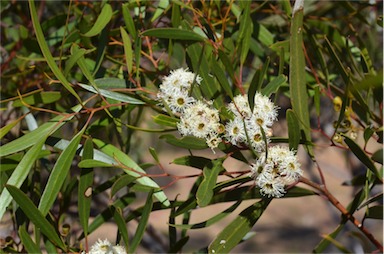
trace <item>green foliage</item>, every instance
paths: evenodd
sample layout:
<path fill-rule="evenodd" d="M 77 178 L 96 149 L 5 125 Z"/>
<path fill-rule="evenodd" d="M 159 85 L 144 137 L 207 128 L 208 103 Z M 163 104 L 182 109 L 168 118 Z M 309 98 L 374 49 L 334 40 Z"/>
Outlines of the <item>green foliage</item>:
<path fill-rule="evenodd" d="M 324 235 L 322 240 L 312 250 L 317 253 L 337 249 L 346 253 L 350 248 L 342 241 L 352 231 L 344 225 L 350 220 L 355 227 L 354 236 L 363 239 L 364 252 L 383 251 L 379 236 L 370 232 L 366 222 L 383 220 L 382 190 L 377 191 L 383 180 L 383 102 L 382 46 L 379 42 L 382 31 L 381 3 L 346 1 L 296 1 L 293 7 L 289 1 L 126 1 L 74 1 L 27 1 L 1 1 L 2 40 L 1 57 L 1 78 L 0 217 L 11 216 L 19 242 L 8 241 L 1 247 L 4 253 L 41 252 L 41 247 L 49 252 L 89 252 L 88 239 L 107 222 L 113 221 L 116 225 L 116 242 L 132 253 L 142 251 L 146 234 L 151 234 L 151 221 L 156 211 L 169 212 L 169 219 L 163 222 L 168 232 L 157 230 L 158 235 L 167 235 L 169 246 L 162 245 L 162 252 L 202 251 L 212 253 L 229 253 L 243 242 L 249 242 L 255 225 L 269 211 L 272 198 L 261 195 L 249 166 L 262 159 L 250 142 L 254 137 L 247 136 L 246 141 L 237 146 L 223 139 L 211 150 L 205 139 L 179 133 L 182 115 L 156 96 L 166 75 L 179 68 L 188 69 L 196 75 L 188 95 L 205 102 L 219 112 L 221 128 L 235 117 L 227 108 L 237 95 L 246 95 L 251 110 L 259 106 L 254 95 L 261 94 L 273 100 L 278 108 L 280 129 L 287 129 L 287 133 L 272 137 L 261 128 L 263 142 L 285 146 L 300 154 L 304 176 L 316 175 L 315 180 L 300 177 L 287 186 L 283 198 L 302 199 L 306 196 L 325 196 L 341 215 L 340 223 Z M 355 158 L 363 169 L 359 175 L 350 167 L 351 176 L 343 184 L 354 188 L 355 194 L 346 206 L 340 203 L 327 187 L 316 152 L 333 147 Z M 216 224 L 222 229 L 207 245 L 188 246 L 194 236 L 189 232 L 201 230 Z M 184 175 L 171 173 L 164 162 L 166 148 L 173 157 L 168 161 L 175 166 L 192 170 Z M 171 197 L 172 186 L 186 178 L 192 180 L 191 186 L 185 187 L 181 196 Z M 211 214 L 197 223 L 190 220 L 199 209 L 211 209 Z M 65 224 L 68 219 L 80 227 L 80 232 Z M 355 218 L 358 210 L 365 211 L 361 222 Z M 226 160 L 242 164 L 244 168 L 232 167 Z M 127 227 L 137 221 L 136 232 Z M 225 209 L 216 209 L 215 204 L 221 204 Z M 313 164 L 318 171 L 310 171 Z M 165 176 L 170 182 L 160 181 Z M 225 129 L 219 135 L 225 136 Z M 105 196 L 107 201 L 99 202 Z"/>

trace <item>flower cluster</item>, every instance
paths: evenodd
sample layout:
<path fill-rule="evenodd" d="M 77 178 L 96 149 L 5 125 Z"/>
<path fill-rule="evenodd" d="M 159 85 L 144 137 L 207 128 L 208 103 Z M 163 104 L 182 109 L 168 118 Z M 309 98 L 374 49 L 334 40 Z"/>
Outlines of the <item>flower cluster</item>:
<path fill-rule="evenodd" d="M 124 247 L 122 246 L 117 245 L 115 246 L 110 243 L 107 239 L 104 240 L 98 239 L 98 241 L 92 246 L 90 251 L 89 254 L 125 254 L 127 253 Z M 85 254 L 85 252 L 81 252 L 83 253 Z"/>
<path fill-rule="evenodd" d="M 170 75 L 164 78 L 162 83 L 159 88 L 159 92 L 157 95 L 158 99 L 163 100 L 163 104 L 167 105 L 173 113 L 183 113 L 186 108 L 187 108 L 196 101 L 190 94 L 191 87 L 194 81 L 199 85 L 202 79 L 201 77 L 191 72 L 186 69 L 181 68 L 170 72 Z"/>
<path fill-rule="evenodd" d="M 256 185 L 260 188 L 260 192 L 264 195 L 268 195 L 268 197 L 280 197 L 284 195 L 285 191 L 284 187 L 291 184 L 295 183 L 303 173 L 300 167 L 300 165 L 294 152 L 285 147 L 276 146 L 268 147 L 268 153 L 263 152 L 260 156 L 256 161 L 256 163 L 251 165 L 251 175 L 255 180 Z"/>
<path fill-rule="evenodd" d="M 239 95 L 234 98 L 234 101 L 229 104 L 229 109 L 234 115 L 234 119 L 228 122 L 226 126 L 226 132 L 225 136 L 228 141 L 234 145 L 240 145 L 249 140 L 250 145 L 259 153 L 265 151 L 266 148 L 265 143 L 269 143 L 268 137 L 272 135 L 271 127 L 274 121 L 277 120 L 277 107 L 270 101 L 268 97 L 264 96 L 259 93 L 256 93 L 254 99 L 254 107 L 252 111 L 250 108 L 247 95 Z M 267 140 L 263 139 L 263 131 Z"/>
<path fill-rule="evenodd" d="M 185 69 L 178 69 L 171 72 L 169 76 L 165 77 L 157 95 L 158 99 L 162 101 L 164 106 L 168 106 L 171 111 L 180 115 L 180 121 L 177 126 L 182 136 L 191 135 L 205 140 L 207 144 L 212 150 L 224 141 L 236 146 L 246 146 L 251 147 L 258 155 L 256 163 L 251 165 L 251 175 L 255 180 L 256 185 L 260 188 L 261 194 L 276 197 L 280 197 L 284 195 L 286 186 L 297 181 L 302 174 L 299 163 L 294 152 L 279 146 L 269 147 L 270 138 L 272 134 L 271 128 L 273 124 L 277 119 L 277 108 L 269 98 L 259 93 L 255 93 L 253 110 L 250 107 L 247 94 L 235 96 L 232 102 L 228 104 L 228 109 L 232 116 L 232 119 L 223 124 L 220 121 L 219 111 L 212 106 L 212 102 L 197 100 L 191 96 L 192 83 L 195 82 L 199 86 L 203 78 Z"/>

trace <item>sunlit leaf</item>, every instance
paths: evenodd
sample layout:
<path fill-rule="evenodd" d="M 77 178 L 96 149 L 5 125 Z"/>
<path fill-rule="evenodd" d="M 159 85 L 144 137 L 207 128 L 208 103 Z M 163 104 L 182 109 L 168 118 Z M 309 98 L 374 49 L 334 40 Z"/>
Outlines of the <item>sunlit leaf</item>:
<path fill-rule="evenodd" d="M 144 104 L 144 102 L 140 100 L 127 95 L 122 93 L 115 92 L 102 89 L 98 89 L 101 95 L 106 96 L 104 97 L 110 98 L 115 100 L 132 104 L 136 105 L 143 104 Z M 93 87 L 88 85 L 82 84 L 78 84 L 78 85 L 87 90 L 93 93 L 96 93 L 97 95 L 98 91 Z"/>
<path fill-rule="evenodd" d="M 8 180 L 6 184 L 14 186 L 18 188 L 21 186 L 29 174 L 32 167 L 34 166 L 35 162 L 41 151 L 45 141 L 44 135 L 42 138 L 38 139 L 36 144 L 33 145 L 23 157 L 17 166 Z M 2 218 L 8 206 L 12 200 L 12 198 L 7 190 L 3 190 L 0 196 L 0 203 L 2 204 L 0 207 L 0 219 Z"/>
<path fill-rule="evenodd" d="M 145 171 L 138 165 L 126 154 L 121 151 L 111 144 L 107 144 L 102 141 L 97 139 L 93 139 L 93 141 L 100 149 L 103 153 L 109 157 L 108 161 L 100 160 L 109 163 L 112 157 L 113 164 L 117 164 L 121 163 L 127 167 L 121 167 L 126 173 L 134 177 L 137 177 L 137 180 L 140 184 L 159 190 L 154 193 L 154 195 L 159 201 L 164 203 L 165 206 L 169 206 L 170 203 L 164 192 L 160 190 L 160 186 L 150 178 L 145 176 Z"/>
<path fill-rule="evenodd" d="M 38 207 L 42 214 L 46 215 L 51 208 L 68 174 L 72 164 L 78 145 L 83 134 L 86 128 L 84 128 L 75 135 L 67 147 L 60 155 L 57 160 L 51 172 L 44 190 L 42 195 L 40 199 L 39 205 Z"/>
<path fill-rule="evenodd" d="M 33 131 L 26 134 L 2 146 L 0 150 L 0 157 L 4 156 L 21 151 L 33 145 L 38 142 L 40 137 L 45 136 L 56 131 L 58 129 L 68 121 L 72 119 L 75 116 L 72 114 L 64 115 L 65 116 L 60 115 L 48 121 Z M 78 105 L 72 108 L 73 112 L 78 112 L 82 106 Z"/>
<path fill-rule="evenodd" d="M 95 23 L 92 27 L 88 32 L 83 35 L 87 37 L 92 37 L 100 34 L 101 32 L 107 24 L 108 24 L 112 17 L 113 11 L 111 5 L 110 6 L 107 2 L 103 7 L 100 14 L 99 14 Z"/>

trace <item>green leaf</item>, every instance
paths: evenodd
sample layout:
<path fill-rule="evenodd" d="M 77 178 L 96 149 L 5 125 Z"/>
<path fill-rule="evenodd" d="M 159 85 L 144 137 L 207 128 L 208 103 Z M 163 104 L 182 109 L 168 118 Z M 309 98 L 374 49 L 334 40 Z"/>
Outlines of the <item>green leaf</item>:
<path fill-rule="evenodd" d="M 144 31 L 141 35 L 144 36 L 151 36 L 161 38 L 171 39 L 180 40 L 199 41 L 203 41 L 206 39 L 205 38 L 198 34 L 192 31 L 175 28 L 152 28 L 154 29 L 149 29 Z"/>
<path fill-rule="evenodd" d="M 127 88 L 127 80 L 116 78 L 100 78 L 94 80 L 96 86 L 100 89 L 107 89 L 105 90 L 112 89 L 122 89 Z"/>
<path fill-rule="evenodd" d="M 257 69 L 251 81 L 248 91 L 248 100 L 251 110 L 255 109 L 254 108 L 254 99 L 256 92 L 260 91 L 262 85 L 269 66 L 270 61 L 270 57 L 268 57 L 262 66 L 262 67 Z"/>
<path fill-rule="evenodd" d="M 160 135 L 160 139 L 165 139 L 167 143 L 171 144 L 175 146 L 184 148 L 188 149 L 192 149 L 199 150 L 207 148 L 208 146 L 205 141 L 205 140 L 190 136 L 185 136 L 179 139 L 180 138 L 177 138 L 173 135 L 170 134 Z"/>
<path fill-rule="evenodd" d="M 153 116 L 154 122 L 160 125 L 167 126 L 175 128 L 177 128 L 177 123 L 181 121 L 177 118 L 172 117 L 162 114 L 158 114 L 160 115 Z"/>
<path fill-rule="evenodd" d="M 89 226 L 89 234 L 93 232 L 108 221 L 110 219 L 113 217 L 112 211 L 111 211 L 110 207 L 109 207 L 104 210 L 104 211 L 97 215 Z M 115 201 L 111 206 L 122 208 L 124 208 L 136 200 L 135 195 L 134 193 L 129 193 Z M 84 234 L 82 234 L 79 238 L 79 240 L 83 239 L 84 238 Z"/>
<path fill-rule="evenodd" d="M 0 129 L 0 139 L 1 139 L 14 127 L 23 119 L 24 119 L 25 116 L 22 116 L 17 119 L 9 123 Z"/>
<path fill-rule="evenodd" d="M 160 190 L 160 186 L 150 178 L 145 176 L 145 171 L 138 165 L 127 155 L 121 151 L 111 144 L 107 144 L 102 141 L 97 139 L 93 139 L 93 141 L 100 149 L 104 154 L 108 156 L 106 159 L 109 161 L 103 161 L 109 163 L 111 159 L 115 165 L 120 163 L 127 166 L 122 168 L 126 173 L 134 177 L 137 177 L 137 182 L 141 184 L 159 190 L 154 193 L 155 197 L 166 206 L 170 206 L 170 203 L 164 192 Z"/>
<path fill-rule="evenodd" d="M 148 220 L 152 210 L 153 202 L 152 198 L 153 192 L 152 190 L 148 195 L 147 198 L 141 217 L 134 236 L 131 242 L 130 248 L 129 249 L 129 253 L 134 253 L 141 240 L 144 235 Z"/>
<path fill-rule="evenodd" d="M 105 97 L 110 98 L 115 100 L 132 104 L 136 105 L 145 104 L 143 101 L 137 99 L 132 97 L 125 94 L 120 93 L 106 90 L 102 89 L 98 89 L 101 95 Z M 97 94 L 99 92 L 93 87 L 88 85 L 82 84 L 79 83 L 78 85 L 85 89 L 89 91 Z"/>
<path fill-rule="evenodd" d="M 77 60 L 77 65 L 79 66 L 82 73 L 84 75 L 91 85 L 97 89 L 97 87 L 95 87 L 94 78 L 86 61 L 83 54 L 81 53 L 85 50 L 83 49 L 81 49 L 78 45 L 74 44 L 73 43 L 70 50 L 72 55 L 80 55 L 80 56 Z"/>
<path fill-rule="evenodd" d="M 40 200 L 38 208 L 44 216 L 48 213 L 54 202 L 68 174 L 81 138 L 85 130 L 85 126 L 80 132 L 76 134 L 69 144 L 63 151 L 60 155 L 55 164 L 51 172 L 43 193 Z"/>
<path fill-rule="evenodd" d="M 123 239 L 123 240 L 125 244 L 125 249 L 128 249 L 129 245 L 129 237 L 128 233 L 127 226 L 122 213 L 122 209 L 120 207 L 116 207 L 112 206 L 110 208 L 112 211 L 113 216 L 116 223 L 118 227 L 119 233 Z"/>
<path fill-rule="evenodd" d="M 41 253 L 41 250 L 39 245 L 38 245 L 34 242 L 33 241 L 29 233 L 26 231 L 25 226 L 24 224 L 23 226 L 19 227 L 18 234 L 22 243 L 22 244 L 28 253 Z"/>
<path fill-rule="evenodd" d="M 67 250 L 64 244 L 58 235 L 55 229 L 43 215 L 36 207 L 30 199 L 17 187 L 10 185 L 6 185 L 6 187 L 9 192 L 28 218 L 33 222 L 36 227 L 40 229 L 40 230 L 47 238 L 58 246 L 61 250 Z"/>
<path fill-rule="evenodd" d="M 261 90 L 261 93 L 266 96 L 270 98 L 271 94 L 276 93 L 280 87 L 287 84 L 287 78 L 286 76 L 282 74 L 272 80 Z"/>
<path fill-rule="evenodd" d="M 86 33 L 83 35 L 86 37 L 92 37 L 97 35 L 101 33 L 101 32 L 104 28 L 110 21 L 112 17 L 113 11 L 111 5 L 110 6 L 107 2 L 103 7 L 95 23 L 91 29 Z"/>
<path fill-rule="evenodd" d="M 189 225 L 187 224 L 178 224 L 170 225 L 177 228 L 188 229 L 196 229 L 205 228 L 210 226 L 221 220 L 230 214 L 241 204 L 242 200 L 239 200 L 234 204 L 230 206 L 230 207 L 214 216 L 207 220 L 199 223 Z"/>
<path fill-rule="evenodd" d="M 381 179 L 381 178 L 380 174 L 372 161 L 362 149 L 362 148 L 351 139 L 347 136 L 344 135 L 344 140 L 350 149 L 356 156 L 366 167 L 372 171 L 375 176 L 379 179 Z"/>
<path fill-rule="evenodd" d="M 24 104 L 33 105 L 40 103 L 45 104 L 53 103 L 61 98 L 61 93 L 59 92 L 54 92 L 56 91 L 51 92 L 47 91 L 49 92 L 44 92 L 36 93 L 32 95 L 24 97 L 21 99 L 14 100 L 12 106 L 15 107 L 20 107 L 26 105 Z"/>
<path fill-rule="evenodd" d="M 366 211 L 365 218 L 376 219 L 383 220 L 383 205 L 376 205 L 378 206 L 373 206 L 368 208 Z"/>
<path fill-rule="evenodd" d="M 120 176 L 113 184 L 111 188 L 111 197 L 112 197 L 121 189 L 128 186 L 130 183 L 134 182 L 137 178 L 127 174 L 123 174 L 125 175 Z"/>
<path fill-rule="evenodd" d="M 229 253 L 242 239 L 252 228 L 269 204 L 272 199 L 262 199 L 262 200 L 250 206 L 241 212 L 230 224 L 225 227 L 211 243 L 208 248 L 208 253 Z"/>
<path fill-rule="evenodd" d="M 56 77 L 62 84 L 80 103 L 82 102 L 80 98 L 66 78 L 62 72 L 56 64 L 50 51 L 44 36 L 36 10 L 34 2 L 34 0 L 29 0 L 29 4 L 31 17 L 37 40 L 39 44 L 41 50 L 50 68 Z"/>
<path fill-rule="evenodd" d="M 78 166 L 81 168 L 87 168 L 104 167 L 115 167 L 115 165 L 114 165 L 97 160 L 91 159 L 85 159 L 80 162 L 79 162 Z"/>
<path fill-rule="evenodd" d="M 203 170 L 203 174 L 204 178 L 199 187 L 196 194 L 197 204 L 201 207 L 207 206 L 210 202 L 212 198 L 214 193 L 213 190 L 216 184 L 217 178 L 220 172 L 224 170 L 225 170 L 222 164 L 225 159 L 226 158 L 220 158 L 212 161 L 205 166 Z"/>
<path fill-rule="evenodd" d="M 123 41 L 125 57 L 127 68 L 129 75 L 133 74 L 132 73 L 133 63 L 133 54 L 131 41 L 127 33 L 123 27 L 120 27 L 120 31 Z"/>
<path fill-rule="evenodd" d="M 300 128 L 304 131 L 306 140 L 309 141 L 311 140 L 310 129 L 310 124 L 308 104 L 308 97 L 306 85 L 305 63 L 304 59 L 303 42 L 303 7 L 299 6 L 293 10 L 293 18 L 291 27 L 290 48 L 290 71 L 289 75 L 290 89 L 290 93 L 292 108 L 300 122 Z M 308 147 L 310 154 L 313 148 Z M 303 5 L 303 1 L 297 1 L 295 5 L 301 2 Z"/>
<path fill-rule="evenodd" d="M 300 142 L 300 132 L 299 123 L 293 110 L 292 109 L 288 109 L 286 112 L 286 116 L 288 128 L 289 145 L 289 149 L 297 151 L 298 150 L 298 146 Z"/>
<path fill-rule="evenodd" d="M 158 18 L 163 14 L 168 7 L 170 3 L 169 0 L 160 0 L 159 2 L 158 0 L 158 5 L 154 13 L 152 19 L 151 17 L 151 22 L 155 21 Z"/>
<path fill-rule="evenodd" d="M 16 186 L 14 187 L 20 188 L 23 183 L 27 177 L 30 171 L 41 151 L 45 141 L 46 137 L 43 137 L 37 140 L 36 144 L 34 144 L 30 150 L 24 155 L 22 159 L 17 166 L 8 180 L 6 184 Z M 7 190 L 3 190 L 0 196 L 0 204 L 1 202 L 0 211 L 0 219 L 2 218 L 8 206 L 12 200 L 10 194 Z"/>
<path fill-rule="evenodd" d="M 378 150 L 373 154 L 371 158 L 372 158 L 372 160 L 383 165 L 383 149 L 380 149 Z"/>
<path fill-rule="evenodd" d="M 124 21 L 128 31 L 132 37 L 132 38 L 136 38 L 137 34 L 136 31 L 135 24 L 132 17 L 130 13 L 129 7 L 129 3 L 124 3 L 122 6 L 122 10 Z"/>
<path fill-rule="evenodd" d="M 200 169 L 202 169 L 209 163 L 211 163 L 211 160 L 207 158 L 199 156 L 185 156 L 178 158 L 174 159 L 172 163 L 179 165 L 183 165 L 192 167 Z"/>
<path fill-rule="evenodd" d="M 64 75 L 67 76 L 70 72 L 73 67 L 77 63 L 79 59 L 83 58 L 84 56 L 87 52 L 88 51 L 82 48 L 77 49 L 79 50 L 71 50 L 71 54 L 69 58 L 66 62 L 64 71 Z M 72 49 L 75 45 L 74 43 L 71 48 Z"/>
<path fill-rule="evenodd" d="M 78 190 L 78 210 L 80 223 L 82 227 L 83 231 L 86 237 L 88 234 L 88 223 L 90 214 L 90 210 L 92 198 L 92 187 L 94 172 L 92 167 L 88 169 L 82 169 L 80 173 L 79 183 Z M 84 147 L 82 155 L 82 162 L 94 157 L 92 139 L 87 137 Z"/>
<path fill-rule="evenodd" d="M 207 54 L 209 54 L 210 50 L 205 49 L 206 45 L 205 46 L 201 46 L 195 43 L 187 48 L 187 53 L 191 60 L 194 72 L 202 77 L 202 81 L 200 85 L 201 90 L 206 99 L 212 99 L 217 98 L 220 87 L 210 73 L 209 65 L 207 59 L 208 58 Z M 214 105 L 218 106 L 219 100 L 214 100 Z"/>
<path fill-rule="evenodd" d="M 231 87 L 223 69 L 219 63 L 215 58 L 215 55 L 212 55 L 211 59 L 210 66 L 215 76 L 226 93 L 231 99 L 233 99 L 233 95 Z"/>
<path fill-rule="evenodd" d="M 28 133 L 2 146 L 0 150 L 0 157 L 4 156 L 21 151 L 33 145 L 39 141 L 41 136 L 47 136 L 51 133 L 55 132 L 58 129 L 68 121 L 72 119 L 75 116 L 72 114 L 62 116 L 60 115 L 52 119 L 43 124 L 39 127 L 31 132 Z M 78 105 L 72 108 L 73 112 L 78 112 L 82 106 Z"/>

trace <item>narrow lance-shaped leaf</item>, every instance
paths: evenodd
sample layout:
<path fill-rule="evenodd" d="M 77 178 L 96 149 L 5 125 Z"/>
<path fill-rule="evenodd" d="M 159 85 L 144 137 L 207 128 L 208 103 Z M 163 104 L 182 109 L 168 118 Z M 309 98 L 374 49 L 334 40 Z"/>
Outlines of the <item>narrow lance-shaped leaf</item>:
<path fill-rule="evenodd" d="M 144 104 L 144 102 L 138 99 L 132 97 L 125 94 L 111 91 L 102 89 L 97 89 L 97 90 L 92 86 L 87 85 L 83 84 L 79 84 L 81 87 L 89 91 L 97 94 L 98 93 L 107 98 L 109 98 L 122 102 L 124 102 L 136 105 Z"/>
<path fill-rule="evenodd" d="M 83 35 L 86 37 L 92 37 L 98 35 L 102 30 L 108 24 L 112 17 L 113 12 L 112 8 L 110 4 L 106 3 L 103 7 L 95 23 L 91 29 L 86 33 Z"/>
<path fill-rule="evenodd" d="M 353 140 L 346 136 L 344 136 L 344 140 L 350 149 L 362 163 L 372 171 L 375 176 L 379 179 L 382 177 L 372 161 L 361 148 L 360 146 L 356 144 Z"/>
<path fill-rule="evenodd" d="M 129 253 L 134 253 L 141 240 L 144 235 L 148 220 L 152 210 L 153 202 L 152 197 L 153 193 L 153 189 L 148 195 L 145 206 L 144 207 L 136 232 L 133 238 L 129 249 Z"/>
<path fill-rule="evenodd" d="M 118 207 L 111 206 L 111 208 L 113 215 L 115 221 L 117 225 L 119 230 L 119 233 L 122 237 L 124 242 L 125 248 L 126 249 L 130 248 L 129 247 L 129 238 L 128 233 L 127 226 L 122 213 L 122 209 Z"/>
<path fill-rule="evenodd" d="M 299 123 L 293 110 L 289 109 L 286 111 L 286 115 L 288 127 L 289 147 L 290 150 L 293 150 L 292 149 L 297 151 L 299 143 L 300 143 L 300 132 Z"/>
<path fill-rule="evenodd" d="M 93 139 L 93 141 L 107 157 L 109 163 L 112 158 L 112 163 L 116 164 L 121 163 L 127 167 L 122 168 L 126 173 L 134 177 L 138 177 L 137 182 L 145 186 L 151 187 L 158 190 L 153 194 L 156 198 L 166 206 L 170 206 L 170 203 L 164 192 L 160 190 L 160 186 L 150 178 L 145 176 L 146 172 L 126 154 L 121 151 L 114 146 L 109 144 L 107 144 L 102 141 L 97 139 Z"/>
<path fill-rule="evenodd" d="M 81 169 L 79 182 L 78 193 L 78 210 L 80 223 L 83 229 L 84 234 L 87 236 L 88 234 L 88 221 L 90 213 L 91 200 L 92 194 L 93 172 L 93 168 L 88 168 L 84 169 Z M 82 156 L 82 160 L 91 159 L 93 158 L 93 144 L 91 138 L 87 138 L 86 142 L 85 142 Z"/>
<path fill-rule="evenodd" d="M 205 221 L 199 223 L 193 224 L 180 224 L 170 225 L 177 228 L 188 229 L 196 229 L 205 228 L 210 226 L 221 220 L 230 214 L 241 204 L 242 200 L 238 201 L 227 209 L 221 212 L 209 219 Z"/>
<path fill-rule="evenodd" d="M 301 129 L 304 131 L 307 142 L 311 140 L 310 131 L 310 123 L 308 105 L 308 97 L 306 85 L 305 64 L 304 58 L 303 43 L 303 12 L 304 0 L 296 0 L 293 10 L 293 16 L 291 28 L 290 47 L 290 71 L 289 76 L 290 88 L 290 92 L 292 107 L 296 114 L 300 122 Z M 312 151 L 311 147 L 308 147 L 309 151 Z"/>
<path fill-rule="evenodd" d="M 29 0 L 29 4 L 31 17 L 33 26 L 35 30 L 37 40 L 39 44 L 41 50 L 50 68 L 56 77 L 63 85 L 80 103 L 82 102 L 80 98 L 66 78 L 55 62 L 46 42 L 37 14 L 35 5 L 34 0 Z"/>
<path fill-rule="evenodd" d="M 208 248 L 208 253 L 229 253 L 243 238 L 252 228 L 272 200 L 264 198 L 260 201 L 250 206 L 244 210 L 226 227 L 225 227 L 211 243 Z"/>
<path fill-rule="evenodd" d="M 0 150 L 0 157 L 4 156 L 21 151 L 35 144 L 39 141 L 41 136 L 49 135 L 49 133 L 52 133 L 58 129 L 68 121 L 72 119 L 75 116 L 70 114 L 62 116 L 61 115 L 51 119 L 33 131 L 26 134 L 13 141 L 2 146 Z M 73 112 L 78 112 L 81 108 L 80 104 L 72 108 Z"/>
<path fill-rule="evenodd" d="M 46 215 L 53 204 L 65 180 L 70 168 L 78 146 L 82 135 L 86 127 L 84 127 L 80 132 L 76 134 L 69 144 L 63 151 L 60 155 L 55 164 L 52 170 L 45 188 L 40 200 L 39 206 L 38 207 L 42 214 Z"/>
<path fill-rule="evenodd" d="M 199 41 L 203 41 L 205 38 L 198 34 L 192 31 L 175 28 L 155 28 L 153 29 L 149 29 L 144 31 L 141 35 L 144 36 L 151 36 L 161 38 L 171 39 L 182 40 Z"/>
<path fill-rule="evenodd" d="M 8 185 L 12 185 L 18 188 L 21 186 L 27 177 L 38 156 L 40 153 L 45 141 L 46 137 L 42 136 L 44 137 L 37 141 L 37 142 L 24 156 L 15 169 L 10 177 L 7 182 Z M 6 210 L 12 199 L 9 192 L 4 189 L 0 196 L 0 219 L 2 218 Z"/>
<path fill-rule="evenodd" d="M 136 38 L 137 35 L 136 31 L 135 24 L 132 17 L 130 13 L 129 7 L 129 3 L 124 3 L 122 6 L 122 12 L 125 24 L 129 33 L 131 34 L 132 38 Z"/>
<path fill-rule="evenodd" d="M 24 119 L 25 115 L 22 116 L 15 120 L 9 123 L 0 129 L 0 139 L 1 139 L 14 127 L 23 119 Z"/>
<path fill-rule="evenodd" d="M 6 187 L 10 194 L 26 215 L 36 227 L 40 229 L 40 230 L 48 239 L 54 243 L 63 250 L 66 249 L 64 244 L 58 235 L 55 229 L 43 215 L 36 207 L 30 199 L 18 188 L 14 186 L 8 185 Z"/>
<path fill-rule="evenodd" d="M 127 33 L 123 27 L 120 27 L 120 31 L 123 41 L 124 51 L 125 55 L 125 59 L 129 75 L 133 74 L 132 73 L 133 61 L 133 54 L 131 41 Z"/>
<path fill-rule="evenodd" d="M 29 254 L 30 253 L 41 253 L 41 251 L 40 246 L 39 246 L 34 242 L 33 241 L 29 233 L 26 231 L 25 226 L 26 225 L 24 225 L 20 227 L 18 231 L 20 239 L 23 245 Z"/>
<path fill-rule="evenodd" d="M 225 158 L 221 158 L 214 160 L 210 163 L 204 167 L 203 172 L 204 178 L 199 187 L 196 194 L 197 201 L 198 205 L 202 207 L 207 206 L 210 202 L 212 198 L 214 193 L 213 190 L 216 184 L 217 178 L 220 172 L 224 170 L 224 169 L 223 165 L 222 165 Z"/>

